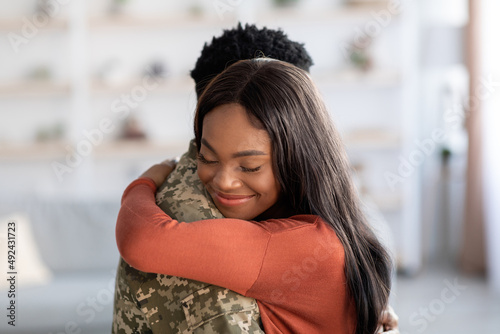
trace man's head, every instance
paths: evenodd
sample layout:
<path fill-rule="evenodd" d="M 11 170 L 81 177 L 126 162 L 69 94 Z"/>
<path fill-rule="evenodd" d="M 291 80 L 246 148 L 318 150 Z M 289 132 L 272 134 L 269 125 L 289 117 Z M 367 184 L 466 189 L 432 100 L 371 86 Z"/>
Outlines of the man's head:
<path fill-rule="evenodd" d="M 308 72 L 310 67 L 313 63 L 311 58 L 305 49 L 303 44 L 291 41 L 281 30 L 274 30 L 265 28 L 259 29 L 254 25 L 246 24 L 244 28 L 239 23 L 236 28 L 225 30 L 221 36 L 213 38 L 211 44 L 205 43 L 200 56 L 197 61 L 195 67 L 191 72 L 191 76 L 194 80 L 196 85 L 196 91 L 198 98 L 210 80 L 236 61 L 263 56 L 272 58 L 290 63 Z"/>

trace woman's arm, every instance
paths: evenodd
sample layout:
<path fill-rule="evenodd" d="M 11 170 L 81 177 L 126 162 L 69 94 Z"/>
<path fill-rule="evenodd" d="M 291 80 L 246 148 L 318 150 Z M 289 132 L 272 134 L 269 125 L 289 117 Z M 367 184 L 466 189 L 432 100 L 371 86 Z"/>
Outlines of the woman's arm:
<path fill-rule="evenodd" d="M 133 267 L 146 272 L 156 272 L 188 278 L 226 287 L 244 295 L 257 279 L 270 236 L 268 232 L 256 224 L 247 221 L 235 219 L 218 219 L 194 222 L 187 224 L 172 219 L 156 206 L 155 201 L 156 181 L 162 182 L 161 177 L 154 181 L 146 176 L 135 181 L 126 189 L 122 199 L 122 206 L 119 213 L 116 230 L 117 245 L 122 257 Z"/>

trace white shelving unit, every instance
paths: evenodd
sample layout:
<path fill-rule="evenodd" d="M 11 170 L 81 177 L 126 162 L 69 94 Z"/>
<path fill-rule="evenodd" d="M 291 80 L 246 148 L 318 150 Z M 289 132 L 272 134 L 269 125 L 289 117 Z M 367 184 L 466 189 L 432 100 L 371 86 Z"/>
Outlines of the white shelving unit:
<path fill-rule="evenodd" d="M 310 9 L 270 9 L 264 2 L 247 3 L 219 17 L 213 8 L 205 8 L 203 13 L 194 14 L 184 10 L 164 11 L 147 15 L 141 13 L 110 16 L 101 10 L 90 9 L 89 1 L 73 0 L 65 10 L 67 16 L 57 17 L 47 24 L 27 46 L 29 51 L 49 47 L 56 52 L 61 48 L 69 48 L 68 71 L 62 77 L 44 81 L 27 80 L 21 72 L 16 79 L 0 77 L 0 116 L 16 124 L 23 124 L 23 117 L 32 117 L 34 104 L 45 101 L 41 116 L 47 115 L 46 124 L 64 123 L 65 135 L 54 141 L 39 143 L 28 140 L 29 133 L 18 139 L 14 136 L 0 137 L 0 160 L 12 174 L 18 166 L 37 161 L 33 183 L 44 177 L 42 184 L 52 183 L 49 193 L 78 194 L 85 196 L 99 195 L 118 198 L 125 185 L 149 164 L 184 152 L 191 134 L 192 113 L 195 106 L 194 85 L 188 75 L 204 43 L 241 20 L 255 22 L 258 26 L 281 27 L 291 39 L 304 42 L 315 62 L 311 75 L 324 95 L 330 111 L 345 138 L 347 148 L 354 164 L 362 166 L 360 178 L 365 182 L 364 189 L 382 211 L 396 234 L 400 269 L 412 273 L 420 268 L 420 198 L 418 169 L 393 191 L 383 179 L 386 171 L 397 173 L 398 156 L 406 157 L 414 147 L 413 140 L 417 138 L 418 124 L 416 96 L 418 76 L 417 50 L 409 35 L 416 35 L 418 27 L 415 4 L 411 5 L 376 36 L 373 47 L 374 69 L 364 73 L 346 68 L 339 46 L 353 38 L 356 28 L 374 20 L 373 12 L 384 9 L 383 5 Z M 146 92 L 147 98 L 135 101 L 138 107 L 128 107 L 127 113 L 135 116 L 147 131 L 149 141 L 115 141 L 122 118 L 113 106 L 125 106 L 123 95 L 131 95 L 142 86 L 144 67 L 154 59 L 167 61 L 167 77 L 154 89 Z M 110 119 L 115 130 L 103 135 L 102 142 L 92 146 L 80 164 L 65 175 L 65 181 L 59 184 L 51 166 L 54 161 L 62 163 L 89 138 L 82 134 L 98 130 L 102 119 Z M 121 69 L 129 73 L 113 83 L 100 82 L 97 74 L 102 64 L 111 59 L 122 59 Z M 0 34 L 6 35 L 13 31 L 20 31 L 23 20 L 19 19 L 0 19 Z M 34 56 L 21 50 L 22 61 L 35 63 Z M 51 36 L 49 45 L 37 45 L 39 36 Z M 63 109 L 63 113 L 48 112 L 51 102 Z M 15 113 L 7 110 L 11 104 L 21 105 Z M 15 187 L 19 193 L 30 192 L 31 188 Z M 13 60 L 19 56 L 12 53 L 6 56 Z M 25 107 L 22 102 L 27 99 L 33 101 Z"/>

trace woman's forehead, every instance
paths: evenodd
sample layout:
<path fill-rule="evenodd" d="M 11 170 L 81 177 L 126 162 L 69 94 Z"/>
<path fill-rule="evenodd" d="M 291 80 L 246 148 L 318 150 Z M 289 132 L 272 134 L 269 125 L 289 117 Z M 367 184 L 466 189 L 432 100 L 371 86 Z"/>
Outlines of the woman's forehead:
<path fill-rule="evenodd" d="M 236 149 L 240 150 L 245 149 L 254 149 L 259 148 L 266 151 L 270 151 L 270 139 L 266 130 L 255 127 L 244 107 L 238 104 L 225 104 L 215 108 L 206 115 L 203 122 L 203 133 L 202 138 L 205 143 L 207 142 L 215 149 Z"/>

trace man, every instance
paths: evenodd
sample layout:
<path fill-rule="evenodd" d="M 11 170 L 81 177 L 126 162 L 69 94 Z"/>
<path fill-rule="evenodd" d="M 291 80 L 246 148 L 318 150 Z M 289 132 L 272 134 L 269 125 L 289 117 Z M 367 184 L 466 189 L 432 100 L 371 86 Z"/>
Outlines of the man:
<path fill-rule="evenodd" d="M 123 333 L 263 333 L 258 306 L 255 300 L 240 295 L 227 289 L 178 277 L 141 272 L 131 267 L 121 259 L 117 274 L 112 332 L 116 334 Z M 205 45 L 195 67 L 191 73 L 196 85 L 196 92 L 199 97 L 209 81 L 228 66 L 238 60 L 254 58 L 261 55 L 289 62 L 309 72 L 312 61 L 302 44 L 290 41 L 283 32 L 264 28 L 259 30 L 254 25 L 239 26 L 225 32 L 219 37 L 213 38 L 212 43 Z M 223 217 L 210 199 L 196 173 L 196 159 L 197 149 L 192 141 L 188 152 L 182 156 L 174 171 L 159 189 L 157 195 L 157 203 L 166 213 L 179 220 L 188 222 L 196 220 Z M 388 319 L 394 321 L 394 316 Z"/>

